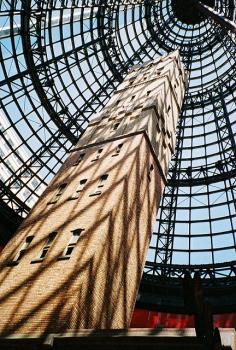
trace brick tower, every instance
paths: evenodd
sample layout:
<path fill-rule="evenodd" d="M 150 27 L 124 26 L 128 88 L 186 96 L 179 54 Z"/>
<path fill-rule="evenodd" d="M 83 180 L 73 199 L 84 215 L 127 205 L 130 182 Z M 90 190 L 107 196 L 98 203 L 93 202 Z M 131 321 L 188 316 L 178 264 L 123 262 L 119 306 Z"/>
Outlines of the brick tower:
<path fill-rule="evenodd" d="M 119 87 L 105 108 L 92 120 L 83 136 L 18 231 L 15 237 L 6 247 L 1 255 L 0 322 L 0 331 L 2 335 L 11 334 L 31 334 L 39 335 L 77 330 L 85 328 L 100 329 L 128 328 L 131 318 L 144 265 L 153 225 L 165 183 L 170 158 L 175 146 L 175 132 L 185 89 L 186 76 L 177 51 L 168 56 L 133 69 Z"/>

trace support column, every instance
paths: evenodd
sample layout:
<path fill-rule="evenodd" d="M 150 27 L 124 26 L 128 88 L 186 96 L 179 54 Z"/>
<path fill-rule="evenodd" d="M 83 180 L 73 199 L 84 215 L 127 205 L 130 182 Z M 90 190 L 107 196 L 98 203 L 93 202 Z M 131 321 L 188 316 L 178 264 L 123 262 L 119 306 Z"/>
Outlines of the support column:
<path fill-rule="evenodd" d="M 191 0 L 198 9 L 200 11 L 206 15 L 206 17 L 208 17 L 212 18 L 215 22 L 233 33 L 236 33 L 236 23 L 223 16 L 223 15 L 214 10 L 212 7 L 206 5 L 200 1 L 198 0 Z"/>

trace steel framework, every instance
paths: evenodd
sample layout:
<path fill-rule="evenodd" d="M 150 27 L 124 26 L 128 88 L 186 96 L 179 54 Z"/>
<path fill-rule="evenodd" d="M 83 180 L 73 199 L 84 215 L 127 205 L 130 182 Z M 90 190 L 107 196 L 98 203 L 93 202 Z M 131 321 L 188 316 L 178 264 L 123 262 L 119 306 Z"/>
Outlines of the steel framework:
<path fill-rule="evenodd" d="M 157 219 L 154 233 L 151 241 L 145 273 L 170 277 L 183 275 L 186 270 L 199 271 L 204 278 L 231 277 L 236 276 L 236 147 L 235 143 L 236 123 L 236 79 L 235 34 L 207 15 L 198 23 L 191 24 L 191 17 L 186 24 L 174 15 L 173 0 L 20 0 L 0 0 L 0 123 L 2 114 L 8 121 L 8 127 L 0 128 L 1 144 L 5 151 L 0 154 L 7 178 L 0 182 L 1 199 L 7 203 L 22 216 L 26 216 L 30 206 L 30 198 L 36 199 L 41 193 L 29 183 L 35 178 L 39 184 L 47 185 L 85 129 L 93 115 L 104 106 L 117 86 L 132 66 L 145 62 L 178 49 L 190 75 L 189 82 L 178 130 L 178 140 L 175 154 L 172 161 L 168 182 Z M 214 10 L 220 13 L 227 19 L 234 22 L 236 0 L 216 0 Z M 19 146 L 15 149 L 9 137 L 10 130 L 19 141 Z M 10 160 L 13 154 L 18 164 L 18 171 L 13 170 Z M 26 192 L 28 197 L 23 204 L 19 195 Z M 20 149 L 28 154 L 24 159 L 21 155 Z"/>

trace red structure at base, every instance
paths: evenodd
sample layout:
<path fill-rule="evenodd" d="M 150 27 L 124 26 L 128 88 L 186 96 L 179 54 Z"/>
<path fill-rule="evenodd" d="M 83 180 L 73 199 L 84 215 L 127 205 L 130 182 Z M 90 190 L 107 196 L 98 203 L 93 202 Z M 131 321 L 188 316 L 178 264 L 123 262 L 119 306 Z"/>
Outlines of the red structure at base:
<path fill-rule="evenodd" d="M 150 328 L 152 329 L 160 327 L 161 328 L 175 328 L 179 329 L 188 328 L 194 328 L 194 317 L 189 315 L 165 313 L 147 310 L 141 309 L 135 309 L 134 312 L 131 324 L 131 328 Z M 226 314 L 214 315 L 214 326 L 220 328 L 236 328 L 236 313 L 228 313 Z"/>

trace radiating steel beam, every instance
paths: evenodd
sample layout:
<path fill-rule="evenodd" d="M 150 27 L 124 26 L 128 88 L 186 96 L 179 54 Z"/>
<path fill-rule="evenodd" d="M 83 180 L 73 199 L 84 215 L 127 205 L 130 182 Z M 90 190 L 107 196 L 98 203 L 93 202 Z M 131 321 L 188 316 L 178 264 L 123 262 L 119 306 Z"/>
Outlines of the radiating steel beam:
<path fill-rule="evenodd" d="M 54 27 L 59 26 L 60 23 L 64 25 L 70 23 L 73 19 L 73 23 L 78 22 L 81 20 L 90 19 L 91 15 L 90 10 L 91 12 L 91 6 L 86 6 L 82 13 L 81 9 L 74 12 L 73 16 L 72 18 L 71 13 L 67 14 L 63 14 L 60 18 L 60 16 L 55 16 L 51 18 L 50 23 L 50 28 Z M 0 38 L 10 37 L 12 35 L 17 35 L 21 33 L 21 25 L 20 23 L 18 24 L 14 24 L 10 27 L 2 27 L 2 29 L 0 25 Z M 142 0 L 125 0 L 123 4 L 119 5 L 120 7 L 123 6 L 132 6 L 141 5 L 145 2 Z M 47 17 L 46 19 L 42 19 L 42 21 L 47 23 L 44 24 L 45 28 L 48 28 L 48 25 L 49 21 Z M 96 15 L 99 8 L 93 7 L 93 16 L 95 16 Z M 21 11 L 14 11 L 14 14 L 18 14 L 17 13 L 21 14 Z M 32 27 L 33 27 L 34 22 L 36 22 L 36 20 L 32 20 L 31 28 Z M 9 15 L 9 11 L 7 11 L 5 15 Z M 160 0 L 155 0 L 154 3 L 156 3 Z M 99 7 L 102 8 L 102 6 Z"/>
<path fill-rule="evenodd" d="M 208 17 L 211 17 L 215 22 L 219 24 L 223 27 L 229 30 L 233 33 L 236 33 L 236 23 L 235 23 L 227 18 L 223 15 L 219 13 L 211 7 L 204 4 L 201 1 L 197 0 L 191 0 L 198 9 L 198 10 L 204 14 Z"/>
<path fill-rule="evenodd" d="M 84 21 L 84 19 L 89 19 L 91 15 L 90 13 L 90 9 L 85 9 L 82 14 L 81 10 L 77 11 L 71 17 L 71 13 L 67 14 L 65 14 L 62 16 L 55 16 L 50 19 L 50 28 L 55 27 L 60 25 L 61 20 L 63 25 L 70 23 L 71 23 L 71 19 L 73 19 L 73 23 L 78 22 L 81 20 L 81 15 Z M 8 37 L 13 34 L 13 35 L 17 35 L 21 33 L 21 25 L 20 23 L 18 24 L 14 24 L 13 26 L 0 28 L 0 37 L 1 39 L 7 37 Z M 43 20 L 41 21 L 46 23 L 44 24 L 45 28 L 48 28 L 49 20 L 47 19 L 41 19 Z M 32 29 L 35 23 L 36 23 L 36 19 L 32 19 L 31 27 Z M 93 10 L 93 14 L 96 14 L 96 11 Z"/>

